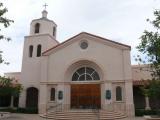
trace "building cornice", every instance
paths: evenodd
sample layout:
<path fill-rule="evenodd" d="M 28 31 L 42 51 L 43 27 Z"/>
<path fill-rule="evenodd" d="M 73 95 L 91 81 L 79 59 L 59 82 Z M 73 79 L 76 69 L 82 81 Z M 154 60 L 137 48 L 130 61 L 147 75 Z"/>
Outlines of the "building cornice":
<path fill-rule="evenodd" d="M 36 37 L 49 36 L 49 37 L 57 42 L 58 45 L 59 43 L 54 37 L 49 34 L 45 33 L 47 34 L 38 34 L 26 36 L 23 37 L 25 38 Z"/>
<path fill-rule="evenodd" d="M 102 80 L 104 81 L 100 80 L 102 81 L 77 81 L 79 82 L 75 81 L 71 81 L 65 82 L 67 81 L 63 82 L 65 81 L 57 82 L 40 82 L 40 84 L 44 84 L 51 85 L 56 84 L 54 85 L 61 84 L 97 84 L 110 83 L 121 83 L 130 82 L 134 82 L 131 80 Z"/>

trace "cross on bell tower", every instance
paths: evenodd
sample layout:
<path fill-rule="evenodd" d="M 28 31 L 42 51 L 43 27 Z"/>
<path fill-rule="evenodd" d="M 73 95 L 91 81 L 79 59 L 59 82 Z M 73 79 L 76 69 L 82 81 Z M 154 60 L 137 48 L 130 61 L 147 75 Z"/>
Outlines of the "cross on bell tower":
<path fill-rule="evenodd" d="M 46 3 L 42 6 L 44 6 L 44 9 L 45 11 L 48 5 Z"/>
<path fill-rule="evenodd" d="M 48 5 L 46 3 L 43 5 L 44 9 L 42 12 L 42 16 L 43 18 L 47 18 L 48 11 L 47 13 L 46 9 Z"/>

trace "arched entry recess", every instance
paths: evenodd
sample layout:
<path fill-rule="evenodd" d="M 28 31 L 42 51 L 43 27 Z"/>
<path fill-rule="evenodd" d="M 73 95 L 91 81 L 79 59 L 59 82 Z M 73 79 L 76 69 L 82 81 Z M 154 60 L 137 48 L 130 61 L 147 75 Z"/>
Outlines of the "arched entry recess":
<path fill-rule="evenodd" d="M 27 92 L 26 97 L 26 107 L 33 108 L 38 108 L 38 89 L 34 87 L 29 87 L 31 88 L 28 88 L 26 92 Z"/>
<path fill-rule="evenodd" d="M 85 61 L 81 61 L 77 62 L 70 67 L 70 79 L 71 83 L 70 98 L 70 104 L 71 108 L 89 109 L 92 108 L 100 108 L 101 106 L 101 87 L 100 82 L 102 79 L 102 72 L 99 66 L 93 62 L 83 60 Z"/>

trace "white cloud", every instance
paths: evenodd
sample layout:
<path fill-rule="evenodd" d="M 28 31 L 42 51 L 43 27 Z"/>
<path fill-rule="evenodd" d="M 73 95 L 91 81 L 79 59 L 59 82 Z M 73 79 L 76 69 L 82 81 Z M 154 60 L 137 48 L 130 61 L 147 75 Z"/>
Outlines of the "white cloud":
<path fill-rule="evenodd" d="M 138 39 L 142 33 L 144 29 L 151 28 L 144 19 L 153 18 L 153 10 L 160 7 L 160 0 L 123 0 L 119 1 L 115 0 L 71 0 L 13 0 L 2 0 L 2 1 L 9 11 L 6 16 L 16 21 L 8 28 L 2 31 L 4 33 L 12 38 L 12 42 L 10 43 L 0 41 L 0 50 L 3 50 L 5 59 L 11 63 L 7 66 L 0 64 L 0 73 L 11 71 L 20 71 L 21 69 L 22 54 L 23 46 L 24 36 L 29 34 L 29 29 L 31 20 L 41 17 L 41 12 L 43 9 L 43 4 L 46 2 L 48 5 L 47 9 L 49 14 L 48 13 L 48 17 L 56 22 L 58 26 L 58 34 L 57 38 L 59 41 L 63 41 L 82 31 L 84 31 L 99 35 L 125 44 L 131 45 L 133 50 L 131 56 L 137 53 L 134 47 L 141 41 Z M 133 56 L 132 58 L 132 63 L 135 63 Z"/>

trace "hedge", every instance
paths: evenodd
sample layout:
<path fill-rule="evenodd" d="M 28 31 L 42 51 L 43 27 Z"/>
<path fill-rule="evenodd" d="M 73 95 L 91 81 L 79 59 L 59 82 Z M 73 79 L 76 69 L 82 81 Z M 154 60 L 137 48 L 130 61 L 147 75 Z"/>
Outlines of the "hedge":
<path fill-rule="evenodd" d="M 160 110 L 149 110 L 139 109 L 135 109 L 135 116 L 139 116 L 150 115 L 160 115 L 159 112 L 160 114 Z"/>
<path fill-rule="evenodd" d="M 7 108 L 5 109 L 0 109 L 1 112 L 5 112 L 18 113 L 32 114 L 38 114 L 38 109 L 36 108 L 17 108 L 15 109 L 11 108 Z"/>

